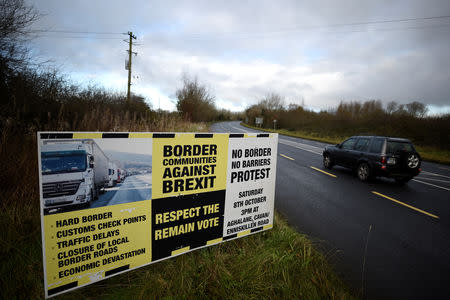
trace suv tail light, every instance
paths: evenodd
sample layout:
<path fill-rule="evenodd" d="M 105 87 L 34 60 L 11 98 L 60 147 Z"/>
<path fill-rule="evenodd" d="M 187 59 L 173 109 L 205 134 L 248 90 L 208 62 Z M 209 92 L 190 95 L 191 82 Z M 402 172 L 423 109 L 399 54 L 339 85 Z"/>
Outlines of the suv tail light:
<path fill-rule="evenodd" d="M 381 158 L 381 164 L 382 164 L 381 168 L 382 170 L 386 170 L 386 158 L 387 157 L 383 156 Z"/>

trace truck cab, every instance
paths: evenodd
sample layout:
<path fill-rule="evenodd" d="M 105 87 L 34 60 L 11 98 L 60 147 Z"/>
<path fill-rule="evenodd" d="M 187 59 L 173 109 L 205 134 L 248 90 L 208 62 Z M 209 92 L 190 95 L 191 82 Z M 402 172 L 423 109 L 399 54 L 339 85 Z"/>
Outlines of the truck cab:
<path fill-rule="evenodd" d="M 46 208 L 80 204 L 89 204 L 93 197 L 93 167 L 94 161 L 93 157 L 82 143 L 77 144 L 47 144 L 42 146 L 41 158 L 42 174 L 44 206 Z"/>
<path fill-rule="evenodd" d="M 67 206 L 89 206 L 91 202 L 97 197 L 101 189 L 105 187 L 109 182 L 108 171 L 108 159 L 93 140 L 73 140 L 69 141 L 45 141 L 41 148 L 42 195 L 45 209 L 59 208 Z"/>

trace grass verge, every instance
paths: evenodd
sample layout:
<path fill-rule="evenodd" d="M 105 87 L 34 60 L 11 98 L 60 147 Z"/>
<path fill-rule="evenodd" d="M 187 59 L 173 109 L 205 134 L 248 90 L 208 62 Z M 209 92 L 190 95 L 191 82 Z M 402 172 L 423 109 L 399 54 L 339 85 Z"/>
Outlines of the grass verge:
<path fill-rule="evenodd" d="M 310 241 L 303 235 L 296 232 L 278 213 L 275 217 L 275 224 L 272 230 L 242 238 L 199 250 L 171 259 L 166 260 L 120 276 L 73 293 L 64 298 L 74 299 L 91 295 L 98 295 L 102 298 L 124 298 L 211 299 L 353 299 L 348 289 L 334 273 L 326 261 L 325 257 L 316 251 Z"/>
<path fill-rule="evenodd" d="M 241 125 L 250 128 L 264 131 L 277 133 L 288 136 L 297 137 L 305 139 L 317 141 L 326 143 L 335 144 L 340 143 L 350 136 L 323 136 L 317 135 L 313 133 L 300 131 L 290 131 L 283 129 L 270 129 L 253 126 L 241 122 Z M 443 164 L 450 165 L 450 151 L 446 150 L 442 150 L 431 147 L 426 147 L 418 145 L 414 145 L 424 160 Z"/>
<path fill-rule="evenodd" d="M 276 214 L 274 229 L 199 250 L 141 268 L 100 282 L 57 297 L 61 299 L 83 299 L 95 297 L 97 299 L 180 299 L 347 299 L 354 299 L 349 289 L 336 275 L 328 264 L 325 257 L 316 250 L 306 236 L 298 233 L 278 214 Z M 2 228 L 9 227 L 9 241 L 5 241 L 2 232 L 2 246 L 8 245 L 7 253 L 3 253 L 1 271 L 2 276 L 1 283 L 2 293 L 5 298 L 43 298 L 43 282 L 39 220 L 36 209 L 33 215 L 28 208 L 22 212 L 16 211 L 16 222 L 2 209 L 1 218 Z"/>

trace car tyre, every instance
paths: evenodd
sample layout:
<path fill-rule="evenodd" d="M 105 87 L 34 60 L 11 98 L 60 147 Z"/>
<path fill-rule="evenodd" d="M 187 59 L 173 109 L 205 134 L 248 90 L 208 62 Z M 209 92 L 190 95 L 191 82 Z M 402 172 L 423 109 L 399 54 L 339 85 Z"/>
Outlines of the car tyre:
<path fill-rule="evenodd" d="M 333 165 L 330 155 L 327 153 L 328 154 L 324 154 L 323 159 L 323 164 L 325 168 L 330 169 L 334 166 Z"/>
<path fill-rule="evenodd" d="M 358 177 L 358 179 L 364 182 L 369 180 L 370 176 L 370 168 L 368 164 L 364 162 L 363 162 L 359 164 L 357 168 L 356 173 Z"/>
<path fill-rule="evenodd" d="M 410 169 L 415 169 L 419 167 L 420 160 L 417 154 L 414 153 L 410 153 L 407 157 L 407 167 Z"/>

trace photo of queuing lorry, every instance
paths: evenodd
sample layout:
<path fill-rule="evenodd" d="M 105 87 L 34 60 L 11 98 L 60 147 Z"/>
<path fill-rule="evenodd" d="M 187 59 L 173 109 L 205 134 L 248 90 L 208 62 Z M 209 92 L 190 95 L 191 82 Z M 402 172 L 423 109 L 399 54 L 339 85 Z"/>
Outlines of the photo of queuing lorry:
<path fill-rule="evenodd" d="M 93 139 L 82 139 L 84 140 L 44 141 L 41 150 L 42 188 L 44 207 L 46 209 L 77 205 L 89 206 L 91 201 L 98 198 L 99 193 L 110 183 L 109 170 L 109 159 L 95 142 Z"/>
<path fill-rule="evenodd" d="M 125 180 L 126 174 L 125 170 L 123 169 L 117 169 L 117 183 L 121 183 Z"/>
<path fill-rule="evenodd" d="M 127 171 L 124 169 L 119 169 L 121 170 L 121 174 L 122 182 L 124 181 L 127 176 Z"/>
<path fill-rule="evenodd" d="M 109 162 L 109 168 L 108 172 L 109 176 L 109 180 L 108 187 L 113 187 L 117 185 L 117 181 L 118 177 L 117 167 L 115 163 L 113 162 Z"/>

